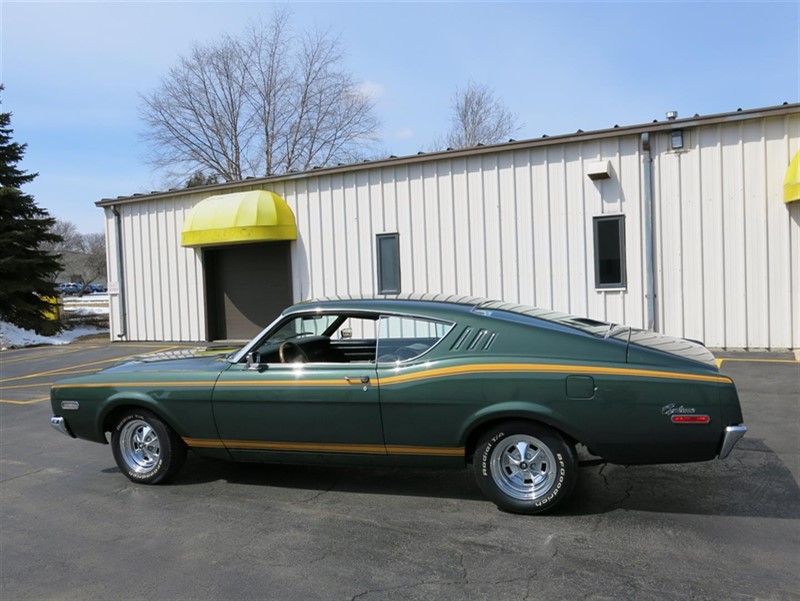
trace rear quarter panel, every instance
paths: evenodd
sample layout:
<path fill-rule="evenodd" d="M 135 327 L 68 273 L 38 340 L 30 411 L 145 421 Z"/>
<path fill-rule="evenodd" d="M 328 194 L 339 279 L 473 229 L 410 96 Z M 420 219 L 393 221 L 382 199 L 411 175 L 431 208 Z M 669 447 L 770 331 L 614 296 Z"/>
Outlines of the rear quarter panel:
<path fill-rule="evenodd" d="M 720 404 L 720 387 L 731 384 L 711 367 L 681 359 L 660 356 L 658 365 L 628 365 L 626 344 L 620 340 L 599 338 L 558 328 L 539 328 L 472 316 L 472 321 L 460 322 L 430 357 L 396 367 L 378 366 L 386 444 L 466 446 L 476 430 L 498 420 L 529 419 L 550 425 L 609 461 L 632 464 L 707 460 L 715 456 L 724 424 Z M 458 339 L 465 328 L 488 329 L 497 333 L 497 341 L 490 351 L 452 349 L 453 340 Z M 674 424 L 666 409 L 671 404 L 710 417 L 710 424 Z M 569 396 L 567 388 L 568 376 L 592 377 L 591 395 Z"/>

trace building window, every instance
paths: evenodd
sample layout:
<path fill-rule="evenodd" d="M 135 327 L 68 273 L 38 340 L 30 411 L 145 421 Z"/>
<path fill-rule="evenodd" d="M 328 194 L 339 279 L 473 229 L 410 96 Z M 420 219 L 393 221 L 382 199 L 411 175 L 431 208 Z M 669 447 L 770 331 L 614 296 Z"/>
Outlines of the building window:
<path fill-rule="evenodd" d="M 391 234 L 377 234 L 378 294 L 396 294 L 400 293 L 400 265 L 399 242 L 399 234 L 395 233 Z"/>
<path fill-rule="evenodd" d="M 606 217 L 594 217 L 595 282 L 597 288 L 624 288 L 626 284 L 625 245 L 625 227 L 624 214 Z"/>

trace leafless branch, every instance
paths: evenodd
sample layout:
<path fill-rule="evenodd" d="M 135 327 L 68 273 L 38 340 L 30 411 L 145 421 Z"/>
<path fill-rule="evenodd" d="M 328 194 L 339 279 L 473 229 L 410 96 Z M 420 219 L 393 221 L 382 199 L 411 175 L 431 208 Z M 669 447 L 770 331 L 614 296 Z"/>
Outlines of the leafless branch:
<path fill-rule="evenodd" d="M 239 38 L 225 37 L 219 42 L 195 47 L 188 57 L 182 57 L 163 79 L 156 90 L 142 97 L 141 114 L 146 126 L 145 136 L 153 151 L 149 161 L 157 167 L 188 175 L 199 171 L 231 182 L 250 175 L 267 175 L 329 164 L 361 152 L 369 145 L 378 125 L 372 101 L 358 91 L 352 76 L 342 68 L 342 43 L 328 32 L 316 32 L 293 36 L 286 11 L 278 11 L 269 22 L 252 22 Z"/>
<path fill-rule="evenodd" d="M 512 134 L 520 129 L 516 116 L 508 110 L 502 101 L 496 97 L 493 89 L 487 85 L 470 82 L 465 89 L 457 89 L 451 100 L 452 117 L 451 126 L 441 145 L 445 147 L 458 148 L 467 148 L 482 144 L 490 144 L 503 142 Z"/>

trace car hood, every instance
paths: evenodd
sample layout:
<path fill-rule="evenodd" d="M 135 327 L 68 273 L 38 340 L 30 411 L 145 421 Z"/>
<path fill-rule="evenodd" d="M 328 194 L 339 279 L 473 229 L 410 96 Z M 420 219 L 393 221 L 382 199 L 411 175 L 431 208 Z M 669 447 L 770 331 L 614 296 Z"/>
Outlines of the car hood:
<path fill-rule="evenodd" d="M 175 372 L 184 371 L 201 372 L 199 371 L 220 372 L 228 366 L 227 353 L 221 353 L 215 352 L 210 354 L 202 348 L 184 349 L 176 351 L 171 351 L 138 357 L 126 360 L 107 369 L 105 373 Z"/>

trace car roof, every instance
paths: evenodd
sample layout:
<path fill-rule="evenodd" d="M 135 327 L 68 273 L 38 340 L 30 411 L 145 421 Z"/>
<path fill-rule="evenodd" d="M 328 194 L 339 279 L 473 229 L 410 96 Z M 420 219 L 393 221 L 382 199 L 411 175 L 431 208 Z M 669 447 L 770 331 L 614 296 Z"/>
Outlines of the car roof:
<path fill-rule="evenodd" d="M 487 299 L 460 295 L 434 294 L 427 293 L 423 294 L 414 294 L 380 295 L 346 295 L 322 297 L 301 302 L 287 309 L 284 314 L 307 311 L 316 308 L 328 310 L 353 310 L 396 311 L 404 313 L 430 315 L 457 312 L 468 312 L 483 303 Z"/>
<path fill-rule="evenodd" d="M 394 295 L 346 295 L 322 297 L 301 302 L 287 309 L 284 314 L 303 312 L 316 308 L 323 309 L 352 310 L 396 311 L 406 313 L 415 313 L 433 316 L 468 312 L 478 309 L 488 311 L 498 310 L 510 312 L 551 321 L 575 321 L 585 328 L 589 326 L 608 325 L 598 321 L 574 316 L 555 311 L 474 296 L 436 293 L 407 293 Z"/>

